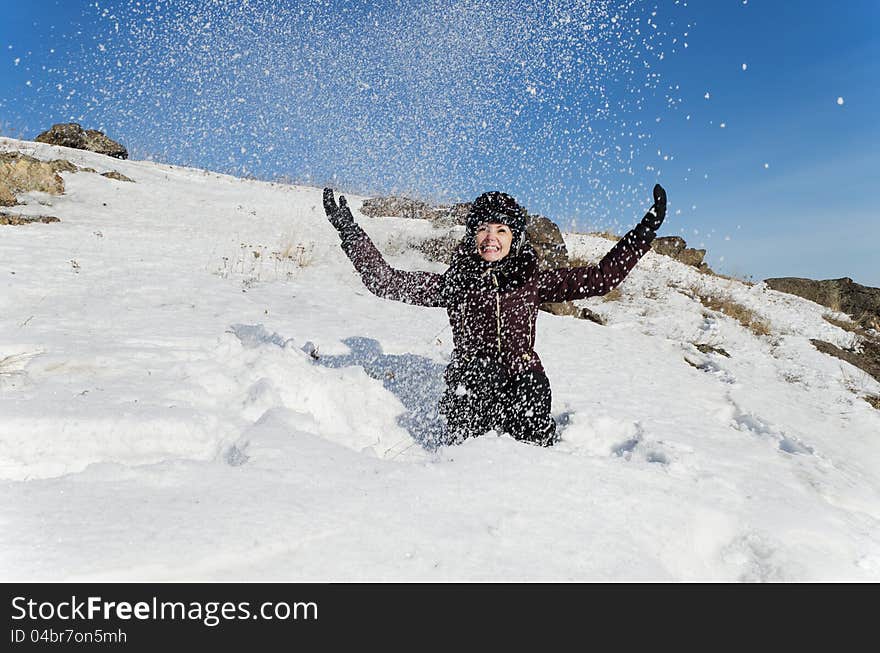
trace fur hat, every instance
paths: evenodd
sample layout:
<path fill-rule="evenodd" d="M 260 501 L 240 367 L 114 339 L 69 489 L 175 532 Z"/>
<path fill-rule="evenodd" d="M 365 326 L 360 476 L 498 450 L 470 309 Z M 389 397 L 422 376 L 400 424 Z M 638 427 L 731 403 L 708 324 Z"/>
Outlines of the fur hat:
<path fill-rule="evenodd" d="M 519 205 L 513 197 L 505 193 L 497 191 L 490 191 L 482 194 L 474 200 L 466 220 L 467 237 L 474 237 L 477 229 L 481 224 L 506 224 L 511 230 L 513 238 L 511 250 L 518 253 L 525 239 L 526 225 L 526 210 Z"/>

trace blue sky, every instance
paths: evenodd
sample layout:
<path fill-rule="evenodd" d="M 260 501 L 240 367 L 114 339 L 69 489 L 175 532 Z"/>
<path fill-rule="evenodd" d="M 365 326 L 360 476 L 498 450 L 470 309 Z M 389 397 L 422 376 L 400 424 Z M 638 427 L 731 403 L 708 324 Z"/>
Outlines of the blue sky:
<path fill-rule="evenodd" d="M 73 119 L 126 143 L 133 156 L 268 178 L 287 178 L 367 192 L 406 192 L 444 201 L 467 200 L 492 187 L 511 192 L 532 211 L 546 214 L 567 228 L 625 230 L 643 215 L 655 180 L 666 185 L 671 214 L 660 235 L 683 235 L 690 245 L 707 247 L 709 263 L 718 271 L 759 279 L 774 276 L 847 277 L 880 287 L 880 224 L 873 212 L 880 181 L 880 128 L 877 124 L 880 42 L 874 34 L 880 13 L 877 0 L 854 0 L 845 3 L 719 0 L 505 2 L 414 0 L 362 3 L 311 0 L 300 3 L 163 1 L 88 2 L 5 2 L 0 30 L 0 134 L 31 138 L 53 123 Z"/>

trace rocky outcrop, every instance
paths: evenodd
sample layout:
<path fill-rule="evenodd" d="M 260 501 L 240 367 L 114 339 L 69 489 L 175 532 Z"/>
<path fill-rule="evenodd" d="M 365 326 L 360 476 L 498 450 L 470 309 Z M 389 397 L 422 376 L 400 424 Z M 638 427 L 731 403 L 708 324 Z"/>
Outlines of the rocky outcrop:
<path fill-rule="evenodd" d="M 880 341 L 870 338 L 865 338 L 860 344 L 858 349 L 842 349 L 830 343 L 812 338 L 811 343 L 820 351 L 845 361 L 863 370 L 880 382 Z"/>
<path fill-rule="evenodd" d="M 670 236 L 668 237 L 658 237 L 652 242 L 651 249 L 656 253 L 670 257 L 685 264 L 696 268 L 705 273 L 711 273 L 712 271 L 704 261 L 706 253 L 706 249 L 700 249 L 688 248 L 686 242 L 683 238 L 676 236 Z"/>
<path fill-rule="evenodd" d="M 111 171 L 107 172 L 101 173 L 101 176 L 111 179 L 119 181 L 129 182 L 133 183 L 135 181 L 130 178 L 116 171 Z"/>
<path fill-rule="evenodd" d="M 78 123 L 59 123 L 54 125 L 48 130 L 41 133 L 33 140 L 40 142 L 58 146 L 68 147 L 76 149 L 85 149 L 86 138 L 84 129 Z"/>
<path fill-rule="evenodd" d="M 86 136 L 86 140 L 85 149 L 89 151 L 120 159 L 128 159 L 128 154 L 127 149 L 121 144 L 108 137 L 102 132 L 89 129 L 85 130 Z"/>
<path fill-rule="evenodd" d="M 46 162 L 18 152 L 0 152 L 0 206 L 14 206 L 19 203 L 16 195 L 35 191 L 58 195 L 63 194 L 65 189 L 64 179 L 58 173 L 80 171 L 78 167 L 69 161 L 59 159 Z M 120 181 L 133 182 L 130 178 L 116 171 L 100 173 L 108 178 Z M 23 224 L 24 216 L 18 216 L 15 222 L 10 222 L 7 213 L 7 220 L 2 224 Z M 92 169 L 85 168 L 82 171 L 96 172 Z M 57 221 L 56 217 L 49 221 Z"/>
<path fill-rule="evenodd" d="M 370 198 L 363 201 L 360 211 L 365 215 L 371 217 L 400 217 L 414 219 L 438 219 L 445 213 L 440 209 L 434 208 L 424 202 L 403 197 L 395 196 Z"/>
<path fill-rule="evenodd" d="M 400 196 L 374 197 L 363 201 L 360 211 L 365 215 L 371 217 L 401 217 L 413 219 L 423 219 L 431 221 L 436 228 L 442 229 L 465 224 L 467 214 L 470 208 L 470 203 L 460 203 L 449 205 L 441 205 L 433 206 L 425 202 Z"/>
<path fill-rule="evenodd" d="M 17 201 L 14 193 L 5 181 L 0 180 L 0 206 L 13 206 L 17 204 Z"/>
<path fill-rule="evenodd" d="M 76 165 L 64 160 L 42 161 L 33 157 L 16 152 L 2 152 L 0 156 L 0 183 L 9 193 L 16 194 L 36 191 L 59 195 L 64 192 L 64 181 L 58 173 L 66 171 L 77 171 Z"/>
<path fill-rule="evenodd" d="M 787 277 L 766 279 L 764 283 L 771 289 L 799 296 L 839 312 L 848 314 L 863 327 L 880 330 L 880 289 L 862 285 L 854 282 L 851 278 L 845 278 L 826 280 L 815 280 L 804 278 Z"/>
<path fill-rule="evenodd" d="M 526 228 L 528 239 L 538 255 L 539 261 L 539 269 L 556 269 L 570 265 L 568 251 L 559 227 L 547 217 L 536 214 L 528 216 Z"/>
<path fill-rule="evenodd" d="M 87 130 L 77 123 L 59 123 L 54 125 L 48 130 L 41 133 L 34 140 L 39 142 L 89 151 L 121 159 L 128 159 L 128 153 L 124 146 L 108 137 L 102 132 L 95 130 Z"/>
<path fill-rule="evenodd" d="M 17 226 L 34 223 L 49 223 L 60 222 L 59 218 L 52 216 L 45 216 L 41 215 L 35 216 L 27 216 L 16 214 L 9 214 L 0 212 L 0 225 L 13 225 Z"/>
<path fill-rule="evenodd" d="M 461 241 L 461 236 L 453 232 L 449 232 L 444 235 L 423 240 L 416 244 L 416 249 L 420 251 L 426 259 L 432 261 L 449 265 L 452 260 L 453 253 Z"/>
<path fill-rule="evenodd" d="M 578 319 L 586 319 L 601 325 L 605 325 L 605 320 L 602 316 L 588 308 L 584 307 L 579 307 L 573 302 L 561 302 L 557 303 L 547 303 L 540 305 L 539 309 L 554 315 L 574 317 Z"/>

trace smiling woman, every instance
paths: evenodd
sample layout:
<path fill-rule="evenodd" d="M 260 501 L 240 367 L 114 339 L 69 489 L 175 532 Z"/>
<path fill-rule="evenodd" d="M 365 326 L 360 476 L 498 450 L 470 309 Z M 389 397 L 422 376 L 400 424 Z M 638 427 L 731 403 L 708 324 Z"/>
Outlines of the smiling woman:
<path fill-rule="evenodd" d="M 362 228 L 355 221 L 343 196 L 336 202 L 331 188 L 324 189 L 324 206 L 329 220 L 340 234 L 343 248 L 370 291 L 379 296 L 421 306 L 446 308 L 453 332 L 454 348 L 445 376 L 447 388 L 439 406 L 448 423 L 445 436 L 438 444 L 454 444 L 494 429 L 511 435 L 516 439 L 547 446 L 556 442 L 556 425 L 551 412 L 551 389 L 541 362 L 534 349 L 538 305 L 547 302 L 559 302 L 606 294 L 620 283 L 649 248 L 666 214 L 666 193 L 660 185 L 654 185 L 654 204 L 639 224 L 614 245 L 597 265 L 537 271 L 537 256 L 526 238 L 526 211 L 509 195 L 495 191 L 481 194 L 473 204 L 466 219 L 466 233 L 448 270 L 443 274 L 397 270 L 388 265 Z"/>
<path fill-rule="evenodd" d="M 476 238 L 477 250 L 484 261 L 493 261 L 500 260 L 505 257 L 509 253 L 512 240 L 512 235 L 508 226 L 504 224 L 499 225 L 489 224 L 483 224 L 477 229 Z"/>

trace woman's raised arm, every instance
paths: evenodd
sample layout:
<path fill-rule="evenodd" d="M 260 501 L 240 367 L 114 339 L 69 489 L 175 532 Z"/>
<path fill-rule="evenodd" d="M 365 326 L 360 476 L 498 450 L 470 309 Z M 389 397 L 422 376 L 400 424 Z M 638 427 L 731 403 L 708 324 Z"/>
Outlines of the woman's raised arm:
<path fill-rule="evenodd" d="M 627 233 L 601 260 L 597 265 L 550 270 L 539 273 L 538 282 L 539 298 L 541 302 L 561 302 L 605 294 L 621 283 L 640 259 L 648 250 L 666 214 L 666 192 L 658 183 L 653 190 L 654 203 L 638 225 Z"/>
<path fill-rule="evenodd" d="M 406 271 L 395 269 L 388 264 L 362 228 L 356 223 L 344 197 L 340 195 L 338 205 L 334 197 L 332 189 L 326 187 L 323 192 L 323 203 L 328 219 L 340 235 L 342 248 L 360 274 L 364 284 L 374 295 L 415 305 L 430 307 L 442 307 L 441 294 L 444 276 L 435 273 Z"/>

